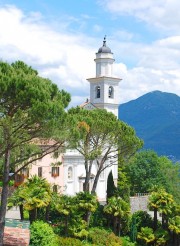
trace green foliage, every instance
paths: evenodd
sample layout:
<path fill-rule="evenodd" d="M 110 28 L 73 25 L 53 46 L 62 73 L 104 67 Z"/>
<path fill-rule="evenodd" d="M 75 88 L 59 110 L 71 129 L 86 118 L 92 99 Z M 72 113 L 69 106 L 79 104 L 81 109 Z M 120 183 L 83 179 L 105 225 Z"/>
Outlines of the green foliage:
<path fill-rule="evenodd" d="M 107 223 L 106 216 L 103 210 L 104 208 L 104 206 L 98 203 L 97 209 L 96 210 L 92 215 L 90 221 L 90 227 L 105 227 L 105 226 Z"/>
<path fill-rule="evenodd" d="M 179 193 L 180 187 L 180 162 L 174 163 L 166 157 L 165 156 L 161 156 L 160 158 L 159 156 L 160 162 L 160 169 L 165 180 L 163 187 L 164 187 L 166 191 L 172 195 L 173 195 L 175 201 L 179 204 L 180 204 L 180 191 Z"/>
<path fill-rule="evenodd" d="M 169 219 L 168 226 L 169 230 L 173 231 L 175 234 L 179 235 L 180 233 L 180 216 L 178 215 L 175 216 Z"/>
<path fill-rule="evenodd" d="M 84 245 L 80 240 L 73 238 L 68 237 L 68 238 L 59 237 L 59 241 L 58 246 L 80 246 Z"/>
<path fill-rule="evenodd" d="M 122 245 L 122 240 L 113 233 L 105 230 L 106 229 L 95 228 L 91 228 L 89 232 L 89 236 L 88 237 L 90 241 L 91 241 L 93 245 L 104 246 L 118 246 Z"/>
<path fill-rule="evenodd" d="M 63 121 L 66 117 L 66 114 L 64 110 L 70 100 L 69 94 L 63 91 L 59 91 L 58 87 L 49 80 L 38 76 L 37 71 L 20 61 L 10 64 L 0 61 L 0 96 L 1 100 L 0 105 L 0 135 L 3 136 L 0 141 L 1 150 L 0 153 L 0 159 L 3 155 L 4 151 L 7 147 L 7 136 L 9 136 L 8 141 L 11 151 L 13 150 L 15 159 L 11 155 L 12 161 L 11 166 L 22 163 L 22 161 L 27 161 L 35 151 L 31 138 L 53 137 L 55 133 L 57 133 L 56 129 L 60 124 L 63 125 Z"/>
<path fill-rule="evenodd" d="M 168 245 L 166 244 L 169 239 L 169 235 L 167 231 L 162 229 L 163 228 L 158 228 L 153 234 L 153 232 L 152 228 L 144 227 L 142 227 L 141 230 L 141 232 L 139 232 L 137 238 L 138 236 L 138 241 L 140 244 L 141 245 L 152 245 L 152 244 L 157 246 L 161 246 Z"/>
<path fill-rule="evenodd" d="M 0 210 L 0 230 L 3 231 L 7 202 L 8 191 L 9 187 L 8 184 L 11 178 L 9 175 L 10 171 L 16 173 L 34 161 L 61 147 L 65 141 L 68 134 L 67 127 L 67 121 L 65 125 L 67 114 L 63 108 L 67 107 L 70 100 L 70 95 L 64 91 L 59 90 L 56 84 L 53 84 L 49 79 L 45 79 L 38 76 L 38 72 L 21 61 L 10 64 L 0 61 L 0 174 L 2 174 L 3 180 L 3 189 Z M 42 148 L 41 143 L 45 144 L 45 139 L 54 139 L 54 143 L 47 148 Z M 2 243 L 2 234 L 0 232 L 0 243 Z M 47 196 L 46 202 L 47 204 L 48 197 Z M 35 199 L 32 203 L 36 203 Z"/>
<path fill-rule="evenodd" d="M 108 200 L 108 204 L 104 207 L 104 211 L 105 213 L 113 215 L 115 217 L 119 217 L 121 218 L 129 216 L 130 211 L 130 207 L 128 203 L 126 203 L 123 199 L 114 197 L 112 197 Z"/>
<path fill-rule="evenodd" d="M 122 242 L 122 246 L 136 246 L 137 245 L 134 241 L 134 243 L 130 241 L 130 238 L 126 236 L 125 237 L 121 237 Z"/>
<path fill-rule="evenodd" d="M 154 230 L 158 229 L 157 228 L 157 211 L 161 213 L 162 215 L 162 227 L 165 229 L 169 228 L 168 227 L 168 220 L 173 214 L 175 203 L 172 195 L 168 193 L 163 189 L 159 189 L 155 191 L 151 193 L 151 194 L 149 197 L 149 201 L 148 205 L 149 209 L 154 211 Z"/>
<path fill-rule="evenodd" d="M 35 175 L 30 178 L 23 184 L 16 189 L 12 195 L 8 200 L 8 207 L 10 208 L 14 206 L 18 206 L 22 205 L 24 209 L 25 209 L 31 212 L 31 211 L 35 211 L 38 209 L 37 208 L 47 207 L 49 204 L 51 200 L 51 191 L 50 184 L 46 181 L 48 180 L 39 177 Z M 37 216 L 36 212 L 35 212 L 34 216 L 32 219 L 30 215 L 30 220 L 31 222 L 37 218 Z"/>
<path fill-rule="evenodd" d="M 117 191 L 116 186 L 114 184 L 113 176 L 112 171 L 113 170 L 111 170 L 108 176 L 107 183 L 107 200 L 111 197 L 116 195 Z"/>
<path fill-rule="evenodd" d="M 60 245 L 58 243 L 57 237 L 54 233 L 53 230 L 49 224 L 45 223 L 42 221 L 35 221 L 37 222 L 33 222 L 33 223 L 30 227 L 30 246 L 56 246 Z"/>
<path fill-rule="evenodd" d="M 134 129 L 129 126 L 123 122 L 119 121 L 113 114 L 102 109 L 88 110 L 78 108 L 74 108 L 69 110 L 69 118 L 71 119 L 72 123 L 71 135 L 69 139 L 69 143 L 71 147 L 77 149 L 84 157 L 84 163 L 86 171 L 85 190 L 88 191 L 88 186 L 91 173 L 90 172 L 92 165 L 94 160 L 97 164 L 97 172 L 93 186 L 92 192 L 95 192 L 100 173 L 106 168 L 105 163 L 108 159 L 112 165 L 117 163 L 117 152 L 121 157 L 121 158 L 126 160 L 140 148 L 142 147 L 142 142 L 136 135 Z"/>
<path fill-rule="evenodd" d="M 89 234 L 88 237 L 91 242 L 96 245 L 102 246 L 106 245 L 106 241 L 108 236 L 110 232 L 107 231 L 107 230 L 99 228 L 92 228 L 89 230 Z"/>
<path fill-rule="evenodd" d="M 137 236 L 138 240 L 138 241 L 140 244 L 141 245 L 148 245 L 152 244 L 155 240 L 155 235 L 153 233 L 153 229 L 151 228 L 146 227 L 142 227 L 141 229 L 141 233 L 140 231 Z"/>
<path fill-rule="evenodd" d="M 78 193 L 77 193 L 75 198 L 76 200 L 77 203 L 78 201 L 78 206 L 80 211 L 84 211 L 95 212 L 95 211 L 97 208 L 97 197 L 93 195 L 88 192 L 80 192 Z"/>
<path fill-rule="evenodd" d="M 161 213 L 167 215 L 171 214 L 172 213 L 172 209 L 174 205 L 174 200 L 172 195 L 168 193 L 163 189 L 159 189 L 156 191 L 151 193 L 151 195 L 149 197 L 149 203 L 148 205 L 150 210 L 152 210 L 156 209 Z"/>
<path fill-rule="evenodd" d="M 148 227 L 152 228 L 153 226 L 153 221 L 151 216 L 145 211 L 138 211 L 136 212 L 132 215 L 131 224 L 134 218 L 137 229 L 137 232 L 140 232 L 142 226 L 143 227 Z"/>
<path fill-rule="evenodd" d="M 87 229 L 87 224 L 83 217 L 89 209 L 93 211 L 94 211 L 94 206 L 95 205 L 91 206 L 93 204 L 91 199 L 94 198 L 91 194 L 88 195 L 90 199 L 89 201 L 83 200 L 84 199 L 83 195 L 79 194 L 79 196 L 72 197 L 64 195 L 57 195 L 53 197 L 53 205 L 51 205 L 52 212 L 49 214 L 54 214 L 55 211 L 56 215 L 56 218 L 52 220 L 52 223 L 57 223 L 57 227 L 55 227 L 55 231 L 61 235 L 72 236 L 80 238 L 86 238 L 87 234 L 88 234 Z M 79 199 L 81 196 L 81 200 Z"/>
<path fill-rule="evenodd" d="M 9 182 L 9 186 L 14 186 L 14 180 L 10 180 Z"/>
<path fill-rule="evenodd" d="M 122 245 L 122 241 L 120 237 L 116 236 L 112 231 L 108 236 L 106 243 L 107 246 L 121 246 Z"/>
<path fill-rule="evenodd" d="M 161 246 L 166 245 L 166 244 L 169 239 L 169 235 L 167 231 L 162 229 L 163 228 L 160 228 L 156 230 L 154 234 L 156 239 L 156 246 Z"/>
<path fill-rule="evenodd" d="M 166 189 L 168 193 L 173 194 L 176 200 L 180 202 L 179 188 L 180 178 L 179 174 L 180 168 L 180 164 L 175 164 L 171 162 L 168 158 L 164 157 L 160 157 L 153 151 L 142 151 L 137 153 L 130 161 L 126 166 L 125 170 L 128 178 L 131 185 L 131 195 L 134 195 L 136 193 L 147 193 L 155 186 L 162 187 Z"/>
<path fill-rule="evenodd" d="M 120 231 L 123 232 L 121 231 L 127 232 L 127 227 L 129 223 L 130 207 L 130 205 L 121 198 L 119 197 L 112 197 L 108 200 L 108 204 L 104 206 L 104 212 L 110 215 L 113 225 L 113 230 L 115 234 L 120 235 Z"/>
<path fill-rule="evenodd" d="M 172 217 L 168 219 L 168 230 L 170 233 L 170 240 L 172 244 L 176 246 L 176 245 L 178 246 L 180 241 L 179 242 L 180 238 L 180 205 L 175 205 L 174 210 L 171 216 Z"/>
<path fill-rule="evenodd" d="M 127 174 L 125 170 L 125 166 L 123 161 L 119 158 L 118 163 L 118 175 L 117 190 L 117 194 L 123 199 L 127 202 L 131 201 L 130 200 L 130 183 L 128 179 Z"/>

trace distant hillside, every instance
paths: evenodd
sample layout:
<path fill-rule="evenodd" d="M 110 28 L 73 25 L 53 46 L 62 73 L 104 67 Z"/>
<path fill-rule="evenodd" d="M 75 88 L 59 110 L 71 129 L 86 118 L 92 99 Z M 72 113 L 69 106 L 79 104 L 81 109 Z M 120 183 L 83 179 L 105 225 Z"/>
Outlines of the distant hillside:
<path fill-rule="evenodd" d="M 137 135 L 144 140 L 145 146 L 143 146 L 147 149 L 152 149 L 156 151 L 159 155 L 174 156 L 178 160 L 180 160 L 180 97 L 175 94 L 157 91 L 155 91 L 144 95 L 135 100 L 119 105 L 119 119 L 127 123 L 133 127 L 136 131 Z"/>

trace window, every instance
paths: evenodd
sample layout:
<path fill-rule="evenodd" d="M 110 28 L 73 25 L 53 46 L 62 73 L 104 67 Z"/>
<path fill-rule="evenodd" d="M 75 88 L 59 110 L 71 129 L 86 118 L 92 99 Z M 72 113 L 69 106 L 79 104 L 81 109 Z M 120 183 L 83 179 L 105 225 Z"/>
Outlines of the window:
<path fill-rule="evenodd" d="M 100 98 L 100 86 L 97 86 L 96 89 L 96 98 Z"/>
<path fill-rule="evenodd" d="M 108 94 L 109 98 L 113 98 L 114 96 L 114 88 L 111 86 L 109 86 L 109 89 Z"/>
<path fill-rule="evenodd" d="M 69 167 L 68 170 L 68 179 L 71 180 L 73 179 L 73 171 L 72 167 Z"/>
<path fill-rule="evenodd" d="M 52 172 L 51 173 L 52 177 L 55 177 L 59 176 L 59 167 L 52 167 Z"/>
<path fill-rule="evenodd" d="M 42 177 L 42 167 L 38 167 L 38 176 L 41 177 Z"/>

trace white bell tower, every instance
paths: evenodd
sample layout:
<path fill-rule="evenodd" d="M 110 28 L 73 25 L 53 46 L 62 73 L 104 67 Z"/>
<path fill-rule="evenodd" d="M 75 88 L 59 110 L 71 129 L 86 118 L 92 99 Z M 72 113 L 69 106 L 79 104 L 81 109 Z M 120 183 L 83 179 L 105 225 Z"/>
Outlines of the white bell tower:
<path fill-rule="evenodd" d="M 103 42 L 103 46 L 99 48 L 98 52 L 96 54 L 96 60 L 95 58 L 96 66 L 96 77 L 87 79 L 89 81 L 90 85 L 90 102 L 99 108 L 105 109 L 108 111 L 114 113 L 118 118 L 118 110 L 119 92 L 118 94 L 119 88 L 119 83 L 121 79 L 113 77 L 113 64 L 115 60 L 114 61 L 113 54 L 110 48 L 106 46 L 106 37 L 105 37 Z"/>

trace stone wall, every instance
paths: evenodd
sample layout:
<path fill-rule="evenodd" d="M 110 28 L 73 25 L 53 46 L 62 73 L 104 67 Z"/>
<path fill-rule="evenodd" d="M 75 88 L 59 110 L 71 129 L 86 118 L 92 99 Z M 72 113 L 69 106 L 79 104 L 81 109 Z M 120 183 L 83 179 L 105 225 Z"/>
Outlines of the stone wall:
<path fill-rule="evenodd" d="M 131 213 L 133 213 L 140 210 L 144 211 L 148 211 L 147 204 L 148 206 L 148 197 L 150 196 L 146 195 L 136 195 L 138 196 L 130 197 L 130 199 Z"/>

